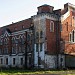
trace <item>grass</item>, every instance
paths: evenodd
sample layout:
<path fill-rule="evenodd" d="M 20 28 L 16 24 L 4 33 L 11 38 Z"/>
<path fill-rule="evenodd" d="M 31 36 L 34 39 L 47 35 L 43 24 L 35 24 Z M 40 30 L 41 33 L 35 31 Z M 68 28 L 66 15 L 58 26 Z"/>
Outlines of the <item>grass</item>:
<path fill-rule="evenodd" d="M 18 69 L 10 69 L 2 70 L 1 68 L 0 73 L 0 75 L 22 75 L 29 74 L 27 75 L 32 74 L 36 74 L 34 75 L 39 74 L 48 74 L 51 75 L 49 74 L 60 75 L 75 75 L 75 70 L 62 70 L 58 71 L 48 70 L 47 71 L 41 70 L 30 70 Z"/>

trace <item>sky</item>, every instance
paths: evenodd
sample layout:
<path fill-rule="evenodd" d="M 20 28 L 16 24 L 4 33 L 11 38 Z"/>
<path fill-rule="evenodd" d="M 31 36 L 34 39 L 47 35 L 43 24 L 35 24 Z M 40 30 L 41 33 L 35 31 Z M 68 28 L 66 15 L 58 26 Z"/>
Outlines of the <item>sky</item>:
<path fill-rule="evenodd" d="M 55 11 L 57 9 L 61 9 L 62 8 L 63 10 L 64 4 L 65 4 L 69 2 L 70 3 L 75 5 L 75 0 L 0 0 L 0 27 L 11 24 L 13 21 L 13 23 L 26 19 L 31 17 L 32 16 L 37 14 L 37 7 L 42 6 L 40 5 L 47 4 L 53 6 L 54 6 Z"/>

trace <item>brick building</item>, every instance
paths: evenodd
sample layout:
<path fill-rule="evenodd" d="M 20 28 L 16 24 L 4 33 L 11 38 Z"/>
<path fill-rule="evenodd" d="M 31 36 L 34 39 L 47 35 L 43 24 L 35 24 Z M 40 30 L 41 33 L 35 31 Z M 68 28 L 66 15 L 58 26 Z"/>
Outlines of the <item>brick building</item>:
<path fill-rule="evenodd" d="M 64 5 L 64 9 L 52 10 L 55 8 L 52 6 L 48 5 L 44 4 L 44 5 L 38 7 L 38 11 L 36 15 L 31 16 L 31 18 L 14 23 L 11 24 L 0 28 L 0 67 L 20 67 L 20 68 L 24 67 L 26 68 L 35 67 L 40 68 L 38 67 L 45 68 L 60 68 L 71 67 L 75 67 L 74 63 L 75 61 L 75 6 L 69 3 L 67 3 Z"/>

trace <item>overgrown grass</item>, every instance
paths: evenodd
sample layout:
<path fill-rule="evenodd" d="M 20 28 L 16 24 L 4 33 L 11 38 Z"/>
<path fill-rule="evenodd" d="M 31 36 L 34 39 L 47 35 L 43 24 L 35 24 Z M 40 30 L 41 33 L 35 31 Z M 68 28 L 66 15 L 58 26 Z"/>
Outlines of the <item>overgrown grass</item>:
<path fill-rule="evenodd" d="M 75 75 L 75 70 L 58 70 L 60 71 L 54 70 L 37 70 L 33 69 L 35 70 L 31 70 L 19 69 L 0 69 L 0 75 L 20 75 L 29 74 L 27 75 L 32 74 L 36 74 L 34 75 L 41 74 L 48 74 L 61 75 Z"/>

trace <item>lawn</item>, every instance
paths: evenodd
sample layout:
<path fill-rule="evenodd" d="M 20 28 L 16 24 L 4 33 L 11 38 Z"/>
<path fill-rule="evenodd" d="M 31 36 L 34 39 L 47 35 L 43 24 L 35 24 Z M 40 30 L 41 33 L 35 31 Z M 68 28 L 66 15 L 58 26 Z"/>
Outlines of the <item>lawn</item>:
<path fill-rule="evenodd" d="M 19 69 L 9 69 L 11 70 L 7 69 L 9 70 L 0 70 L 0 75 L 25 75 L 29 74 L 27 75 L 31 74 L 31 75 L 35 74 L 35 75 L 39 74 L 46 75 L 46 74 L 51 75 L 49 74 L 54 75 L 75 75 L 75 70 L 67 70 L 63 71 L 65 70 L 55 71 L 51 70 L 50 72 L 50 70 L 46 71 L 40 70 L 42 71 L 31 70 L 27 70 L 21 69 L 17 70 Z"/>

